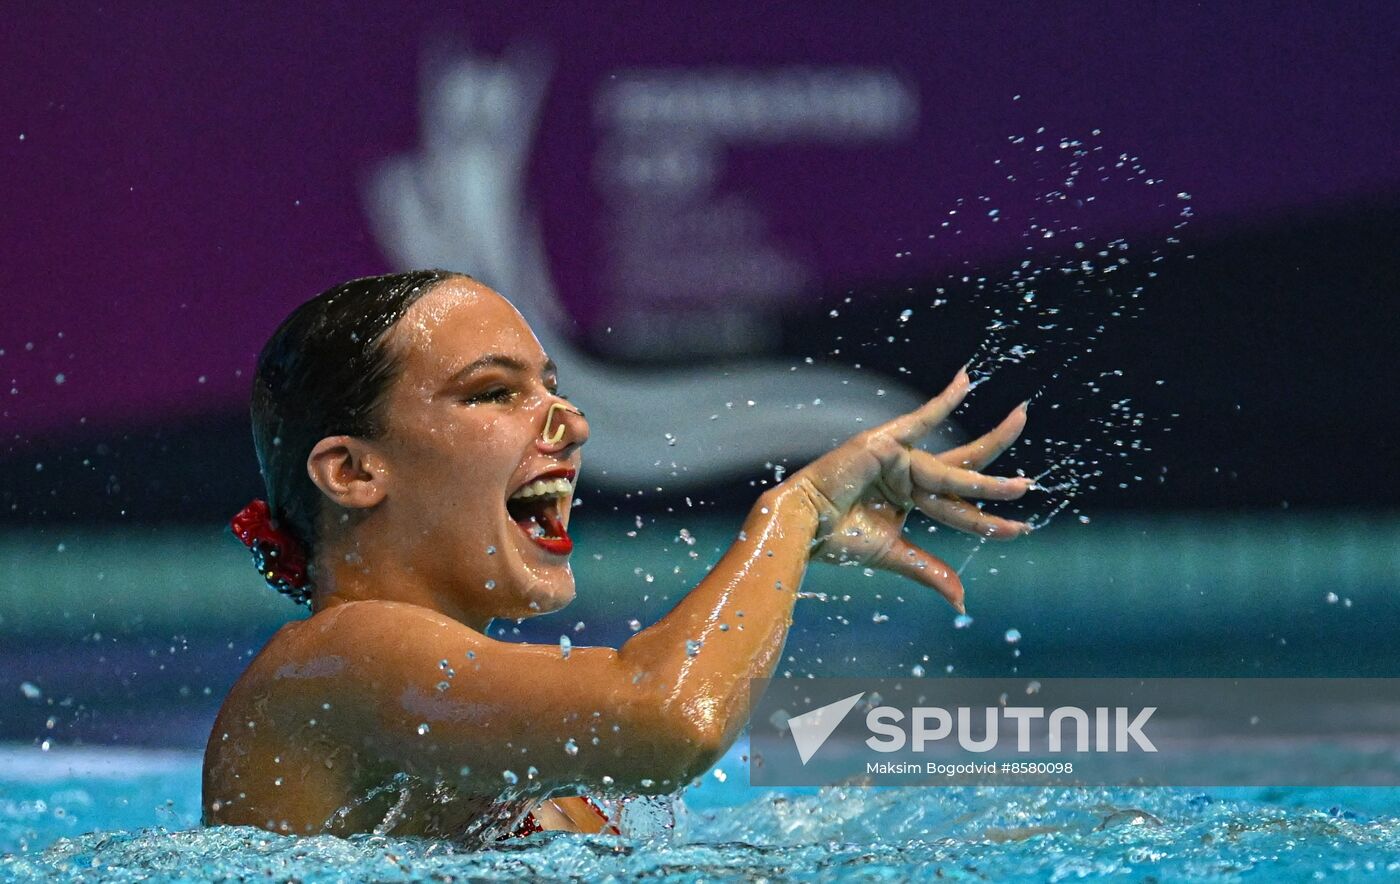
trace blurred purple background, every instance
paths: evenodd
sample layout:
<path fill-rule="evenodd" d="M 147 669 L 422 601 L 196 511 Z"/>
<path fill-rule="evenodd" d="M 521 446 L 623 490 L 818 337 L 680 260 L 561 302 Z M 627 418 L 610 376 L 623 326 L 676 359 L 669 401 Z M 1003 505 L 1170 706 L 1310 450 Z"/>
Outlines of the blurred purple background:
<path fill-rule="evenodd" d="M 525 182 L 528 205 L 539 221 L 558 297 L 583 338 L 657 304 L 685 315 L 726 302 L 746 316 L 844 287 L 915 278 L 941 270 L 932 254 L 897 262 L 901 242 L 920 239 L 958 198 L 983 193 L 1009 136 L 1083 137 L 1100 128 L 1102 143 L 1142 157 L 1150 172 L 1193 194 L 1199 235 L 1400 194 L 1395 107 L 1400 6 L 1383 2 L 1201 8 L 1108 4 L 945 10 L 913 3 L 860 14 L 847 3 L 772 8 L 748 3 L 548 6 L 479 4 L 285 6 L 29 4 L 11 8 L 0 50 L 0 168 L 4 183 L 0 272 L 5 308 L 0 337 L 5 447 L 86 421 L 101 425 L 245 407 L 250 367 L 259 346 L 288 309 L 336 280 L 394 269 L 365 207 L 372 178 L 385 159 L 421 151 L 424 78 L 435 62 L 468 55 L 487 65 L 526 58 L 545 78 Z M 848 125 L 745 123 L 728 136 L 710 130 L 683 141 L 704 182 L 682 181 L 692 204 L 738 200 L 758 230 L 711 246 L 707 258 L 758 242 L 782 258 L 771 291 L 689 290 L 682 273 L 620 291 L 613 254 L 631 241 L 619 230 L 642 202 L 669 199 L 662 185 L 608 182 L 629 139 L 655 139 L 668 125 L 642 116 L 667 113 L 687 71 L 757 82 L 786 73 L 804 89 L 867 89 Z M 1142 187 L 1096 218 L 1114 236 L 1163 226 L 1157 195 Z M 1023 229 L 985 225 L 967 233 L 960 258 L 1018 257 Z M 736 106 L 718 89 L 721 116 Z"/>
<path fill-rule="evenodd" d="M 1146 285 L 1136 316 L 1095 341 L 1093 371 L 1123 371 L 1115 390 L 1086 403 L 1078 377 L 1048 391 L 1032 409 L 1033 431 L 998 467 L 1042 468 L 1050 442 L 1144 443 L 1080 501 L 1093 524 L 1067 517 L 1014 551 L 967 558 L 953 537 L 929 538 L 934 550 L 966 564 L 979 627 L 956 631 L 933 600 L 914 595 L 875 642 L 858 642 L 820 606 L 803 608 L 793 654 L 840 668 L 956 663 L 958 673 L 1395 674 L 1395 501 L 1400 495 L 1395 319 L 1400 281 L 1400 3 L 1243 4 L 459 3 L 9 4 L 0 41 L 0 691 L 13 699 L 28 678 L 45 696 L 0 714 L 0 739 L 80 739 L 197 745 L 226 686 L 291 608 L 261 585 L 223 523 L 261 489 L 247 422 L 249 378 L 259 347 L 291 308 L 337 281 L 412 266 L 451 266 L 496 285 L 528 315 L 593 423 L 579 522 L 582 642 L 621 642 L 692 584 L 765 480 L 868 421 L 938 389 L 987 337 L 995 306 L 976 280 L 1006 281 L 1024 262 L 1053 267 L 1078 240 L 1132 242 L 1118 294 Z M 1004 365 L 959 415 L 980 428 L 1046 385 L 1050 370 Z M 1044 302 L 1084 306 L 1054 357 L 1082 349 L 1104 309 L 1045 279 Z M 1120 396 L 1147 417 L 1139 428 L 1095 423 Z M 845 592 L 865 578 L 818 568 L 810 586 Z M 847 612 L 865 623 L 889 601 L 863 591 Z M 1091 152 L 1071 196 L 1064 165 L 1080 146 Z M 523 637 L 555 642 L 561 625 L 543 617 Z M 1182 240 L 1160 263 L 1141 262 L 1172 235 Z M 678 546 L 681 526 L 703 538 L 696 551 Z"/>

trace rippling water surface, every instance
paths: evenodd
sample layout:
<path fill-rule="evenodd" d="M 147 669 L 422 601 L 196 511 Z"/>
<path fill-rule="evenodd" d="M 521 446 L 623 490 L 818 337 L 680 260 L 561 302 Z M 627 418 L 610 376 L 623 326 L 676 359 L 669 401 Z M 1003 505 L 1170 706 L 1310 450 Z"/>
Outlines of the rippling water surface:
<path fill-rule="evenodd" d="M 0 879 L 117 880 L 419 880 L 634 877 L 683 880 L 708 877 L 818 880 L 841 879 L 1066 880 L 1111 875 L 1140 880 L 1211 879 L 1310 880 L 1385 879 L 1400 875 L 1400 794 L 1387 789 L 1061 789 L 959 788 L 757 790 L 748 786 L 740 744 L 699 786 L 686 790 L 674 832 L 625 838 L 542 834 L 476 853 L 439 842 L 369 836 L 350 838 L 280 836 L 249 828 L 198 828 L 199 759 L 192 754 L 0 748 Z"/>

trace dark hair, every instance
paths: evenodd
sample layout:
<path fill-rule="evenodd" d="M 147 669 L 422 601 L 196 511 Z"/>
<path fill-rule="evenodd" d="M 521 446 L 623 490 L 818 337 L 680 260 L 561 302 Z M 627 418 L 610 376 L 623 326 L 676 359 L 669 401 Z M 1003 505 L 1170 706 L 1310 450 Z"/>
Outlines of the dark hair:
<path fill-rule="evenodd" d="M 291 530 L 311 560 L 322 494 L 308 476 L 306 463 L 313 446 L 328 435 L 349 435 L 372 439 L 381 433 L 377 405 L 396 374 L 396 362 L 382 340 L 412 304 L 444 280 L 465 275 L 443 270 L 421 270 L 353 280 L 333 287 L 298 307 L 276 330 L 259 355 L 251 402 L 253 438 L 272 518 L 282 530 Z"/>

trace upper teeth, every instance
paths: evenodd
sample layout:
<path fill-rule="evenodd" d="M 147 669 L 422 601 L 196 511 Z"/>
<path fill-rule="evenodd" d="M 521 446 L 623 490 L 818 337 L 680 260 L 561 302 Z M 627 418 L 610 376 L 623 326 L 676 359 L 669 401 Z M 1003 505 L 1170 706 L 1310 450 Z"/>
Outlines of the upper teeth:
<path fill-rule="evenodd" d="M 509 499 L 525 499 L 541 495 L 562 496 L 570 494 L 573 487 L 569 480 L 563 477 L 547 480 L 537 480 L 524 486 L 515 493 L 511 495 Z"/>

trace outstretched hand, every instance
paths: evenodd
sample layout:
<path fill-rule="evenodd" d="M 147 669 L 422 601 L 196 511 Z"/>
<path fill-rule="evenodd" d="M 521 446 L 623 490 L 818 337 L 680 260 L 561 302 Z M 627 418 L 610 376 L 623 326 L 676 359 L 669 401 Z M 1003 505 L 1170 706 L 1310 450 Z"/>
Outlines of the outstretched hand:
<path fill-rule="evenodd" d="M 972 385 L 964 368 L 946 389 L 919 409 L 859 434 L 789 477 L 788 481 L 804 489 L 817 506 L 821 524 L 810 556 L 814 561 L 861 565 L 899 573 L 937 590 L 961 613 L 965 591 L 955 571 L 945 562 L 906 540 L 902 533 L 905 520 L 914 507 L 941 524 L 990 539 L 1010 540 L 1030 532 L 1031 525 L 994 516 L 965 501 L 965 497 L 1013 501 L 1034 485 L 1033 479 L 985 476 L 979 472 L 1015 442 L 1026 422 L 1026 404 L 1017 407 L 992 431 L 965 445 L 937 454 L 911 447 L 945 420 L 963 400 Z"/>

